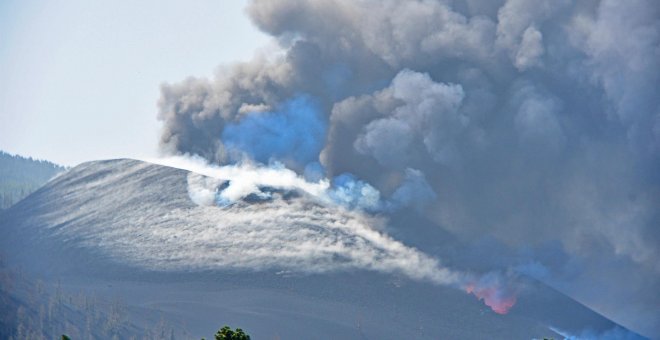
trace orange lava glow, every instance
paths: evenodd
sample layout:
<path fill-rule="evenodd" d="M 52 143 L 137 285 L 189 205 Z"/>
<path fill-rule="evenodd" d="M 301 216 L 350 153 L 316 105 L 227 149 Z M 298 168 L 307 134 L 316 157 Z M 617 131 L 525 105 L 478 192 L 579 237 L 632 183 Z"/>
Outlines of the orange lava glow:
<path fill-rule="evenodd" d="M 464 288 L 467 293 L 475 295 L 478 299 L 483 301 L 488 306 L 496 313 L 501 314 L 507 314 L 510 309 L 514 306 L 517 300 L 515 294 L 511 294 L 495 286 L 478 286 L 473 283 L 469 283 Z"/>

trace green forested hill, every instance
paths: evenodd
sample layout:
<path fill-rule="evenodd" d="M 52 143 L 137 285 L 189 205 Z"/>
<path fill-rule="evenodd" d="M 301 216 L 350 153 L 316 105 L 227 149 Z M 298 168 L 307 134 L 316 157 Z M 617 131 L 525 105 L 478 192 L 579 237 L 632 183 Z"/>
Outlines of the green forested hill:
<path fill-rule="evenodd" d="M 58 173 L 65 170 L 65 168 L 47 161 L 22 157 L 17 155 L 13 155 L 0 151 L 0 209 L 4 209 L 12 205 L 37 189 Z"/>

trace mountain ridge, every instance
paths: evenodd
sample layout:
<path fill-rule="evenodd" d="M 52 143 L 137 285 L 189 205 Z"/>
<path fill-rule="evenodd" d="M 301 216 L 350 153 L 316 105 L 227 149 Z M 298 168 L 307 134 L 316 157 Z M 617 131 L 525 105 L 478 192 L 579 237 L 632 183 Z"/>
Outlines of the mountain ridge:
<path fill-rule="evenodd" d="M 250 205 L 226 209 L 198 206 L 191 200 L 188 187 L 189 171 L 130 159 L 114 159 L 82 163 L 55 179 L 0 215 L 0 228 L 6 236 L 0 242 L 10 253 L 10 263 L 38 276 L 58 278 L 67 288 L 100 291 L 107 297 L 117 294 L 135 302 L 129 307 L 134 312 L 149 306 L 166 309 L 167 318 L 197 325 L 191 332 L 199 335 L 210 334 L 223 320 L 216 320 L 208 315 L 221 315 L 260 336 L 308 334 L 321 337 L 316 330 L 323 329 L 331 333 L 335 327 L 348 338 L 372 337 L 393 338 L 402 330 L 416 329 L 421 338 L 442 334 L 448 338 L 479 338 L 485 334 L 503 338 L 559 336 L 551 327 L 577 333 L 588 327 L 600 333 L 617 325 L 558 292 L 537 284 L 528 284 L 509 315 L 497 315 L 472 297 L 454 288 L 435 285 L 406 277 L 405 273 L 385 273 L 348 266 L 333 270 L 292 272 L 271 263 L 224 261 L 214 247 L 231 254 L 232 243 L 199 242 L 186 233 L 208 233 L 207 238 L 226 235 L 210 233 L 226 218 L 232 218 L 231 209 L 239 209 L 237 215 L 254 213 L 269 208 L 269 202 L 256 208 Z M 319 237 L 355 237 L 330 229 L 321 232 Z M 195 308 L 202 308 L 210 312 L 204 315 L 194 313 Z M 305 329 L 285 328 L 303 322 Z M 239 307 L 224 306 L 223 299 L 231 301 Z M 275 233 L 292 233 L 293 229 L 277 229 Z M 353 316 L 348 319 L 341 310 L 350 310 Z M 562 316 L 567 309 L 574 313 L 567 318 Z M 276 234 L 284 242 L 288 242 L 284 235 Z M 361 314 L 359 322 L 349 321 Z M 197 246 L 207 249 L 196 253 Z M 328 265 L 321 261 L 314 265 Z"/>

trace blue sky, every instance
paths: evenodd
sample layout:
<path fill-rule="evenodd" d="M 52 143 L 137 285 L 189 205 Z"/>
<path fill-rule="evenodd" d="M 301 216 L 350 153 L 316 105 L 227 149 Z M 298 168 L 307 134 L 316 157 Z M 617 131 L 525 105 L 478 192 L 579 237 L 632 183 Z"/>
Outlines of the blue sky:
<path fill-rule="evenodd" d="M 97 1 L 71 0 L 54 2 L 25 0 L 5 0 L 0 3 L 0 150 L 51 160 L 66 165 L 72 165 L 89 160 L 119 157 L 152 157 L 156 155 L 160 123 L 156 120 L 160 83 L 175 82 L 190 76 L 210 77 L 218 65 L 251 58 L 256 49 L 267 44 L 267 37 L 253 27 L 243 10 L 246 1 L 195 1 L 194 6 L 184 1 Z"/>

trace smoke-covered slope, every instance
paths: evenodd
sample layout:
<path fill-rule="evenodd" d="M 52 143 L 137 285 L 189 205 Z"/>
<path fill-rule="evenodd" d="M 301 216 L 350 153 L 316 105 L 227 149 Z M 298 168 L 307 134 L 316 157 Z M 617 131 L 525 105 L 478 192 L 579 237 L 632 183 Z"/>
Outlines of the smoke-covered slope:
<path fill-rule="evenodd" d="M 183 170 L 131 160 L 113 160 L 86 163 L 70 170 L 0 215 L 0 244 L 10 266 L 47 282 L 56 282 L 69 291 L 85 290 L 107 299 L 120 299 L 127 304 L 127 320 L 142 327 L 161 317 L 176 329 L 176 335 L 181 338 L 207 336 L 224 323 L 244 327 L 254 338 L 313 339 L 348 338 L 362 339 L 417 338 L 477 339 L 482 338 L 524 339 L 561 336 L 556 332 L 618 336 L 634 338 L 628 332 L 569 298 L 537 283 L 527 282 L 518 289 L 517 304 L 505 315 L 498 314 L 461 290 L 470 276 L 456 268 L 444 268 L 438 259 L 407 246 L 374 229 L 378 224 L 375 218 L 328 204 L 303 192 L 270 192 L 269 196 L 247 197 L 228 206 L 204 205 L 193 202 L 195 185 L 211 181 L 222 188 L 222 182 Z"/>

